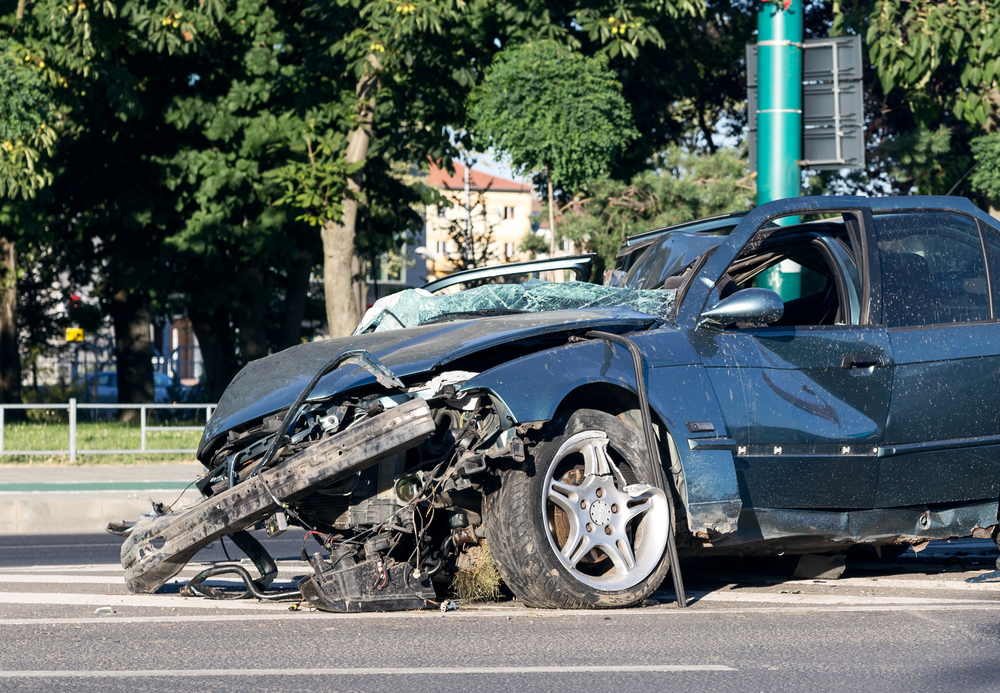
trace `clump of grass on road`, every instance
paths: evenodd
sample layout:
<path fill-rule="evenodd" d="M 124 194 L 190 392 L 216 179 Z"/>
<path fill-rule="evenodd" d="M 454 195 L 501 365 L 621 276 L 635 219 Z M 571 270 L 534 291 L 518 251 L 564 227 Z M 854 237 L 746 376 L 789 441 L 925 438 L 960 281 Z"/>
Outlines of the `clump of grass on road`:
<path fill-rule="evenodd" d="M 467 602 L 497 601 L 501 594 L 502 578 L 485 539 L 479 546 L 474 546 L 467 549 L 469 565 L 456 573 L 451 586 L 454 595 L 460 599 Z"/>
<path fill-rule="evenodd" d="M 122 423 L 115 421 L 80 421 L 77 425 L 77 465 L 110 464 L 136 464 L 154 462 L 196 461 L 194 453 L 163 454 L 141 453 L 126 453 L 95 455 L 86 454 L 85 450 L 139 450 L 141 441 L 141 428 L 139 423 Z M 69 450 L 69 428 L 67 423 L 27 422 L 9 422 L 3 426 L 3 450 Z M 195 449 L 202 435 L 196 431 L 159 431 L 148 427 L 145 446 L 149 449 Z M 69 455 L 14 455 L 2 454 L 0 464 L 32 464 L 36 465 L 69 464 Z M 150 422 L 148 426 L 192 425 L 192 422 Z"/>

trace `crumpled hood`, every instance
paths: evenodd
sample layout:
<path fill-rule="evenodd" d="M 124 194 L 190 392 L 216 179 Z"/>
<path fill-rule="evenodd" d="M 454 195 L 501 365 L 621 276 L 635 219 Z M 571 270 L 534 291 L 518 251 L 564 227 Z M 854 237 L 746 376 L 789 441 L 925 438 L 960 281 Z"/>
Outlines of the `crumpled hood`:
<path fill-rule="evenodd" d="M 340 352 L 351 349 L 363 349 L 381 361 L 398 377 L 403 378 L 428 371 L 467 355 L 506 343 L 533 337 L 589 329 L 619 327 L 636 329 L 646 327 L 661 319 L 625 308 L 609 308 L 553 311 L 459 321 L 320 341 L 300 345 L 250 363 L 241 370 L 226 390 L 206 427 L 198 449 L 199 460 L 215 439 L 232 429 L 288 407 L 321 367 Z M 375 378 L 367 371 L 352 364 L 345 365 L 321 379 L 309 399 L 319 399 L 375 382 Z"/>

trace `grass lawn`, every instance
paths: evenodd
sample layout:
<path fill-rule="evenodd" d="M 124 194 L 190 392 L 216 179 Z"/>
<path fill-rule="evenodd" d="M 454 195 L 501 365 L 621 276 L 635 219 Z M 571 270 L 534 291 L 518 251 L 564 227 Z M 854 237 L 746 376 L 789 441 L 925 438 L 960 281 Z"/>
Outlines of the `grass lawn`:
<path fill-rule="evenodd" d="M 140 464 L 154 462 L 195 462 L 195 453 L 164 454 L 130 453 L 94 455 L 85 453 L 87 449 L 98 450 L 139 449 L 141 444 L 141 429 L 139 423 L 121 423 L 113 421 L 87 422 L 77 421 L 77 465 L 122 464 Z M 5 424 L 3 431 L 3 450 L 69 450 L 69 423 L 15 422 Z M 196 449 L 201 436 L 200 431 L 157 431 L 149 426 L 192 425 L 191 422 L 150 422 L 147 428 L 146 449 Z M 69 455 L 14 455 L 2 454 L 0 464 L 69 465 Z"/>

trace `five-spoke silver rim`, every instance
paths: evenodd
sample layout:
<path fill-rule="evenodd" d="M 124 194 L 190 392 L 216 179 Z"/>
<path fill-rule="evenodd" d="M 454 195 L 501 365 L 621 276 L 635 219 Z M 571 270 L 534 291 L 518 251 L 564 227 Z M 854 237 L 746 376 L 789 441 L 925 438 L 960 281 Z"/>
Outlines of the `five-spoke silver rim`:
<path fill-rule="evenodd" d="M 559 448 L 544 480 L 542 501 L 545 514 L 544 522 L 549 543 L 561 564 L 581 583 L 605 591 L 621 590 L 635 586 L 655 570 L 664 553 L 669 525 L 666 497 L 661 489 L 643 484 L 629 483 L 608 452 L 609 439 L 603 431 L 585 431 L 571 436 Z M 578 461 L 574 480 L 566 480 L 564 461 L 573 455 Z"/>

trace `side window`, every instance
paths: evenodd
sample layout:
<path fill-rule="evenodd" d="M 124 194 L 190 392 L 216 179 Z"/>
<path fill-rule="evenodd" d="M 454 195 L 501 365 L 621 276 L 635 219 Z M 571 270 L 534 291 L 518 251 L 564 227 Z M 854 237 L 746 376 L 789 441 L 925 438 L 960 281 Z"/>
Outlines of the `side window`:
<path fill-rule="evenodd" d="M 769 288 L 778 293 L 783 302 L 783 316 L 769 325 L 774 327 L 856 325 L 860 322 L 860 298 L 858 276 L 850 249 L 850 225 L 858 223 L 857 214 L 836 212 L 803 223 L 759 229 L 747 243 L 716 284 L 709 301 L 724 299 L 738 290 L 752 287 Z"/>
<path fill-rule="evenodd" d="M 1000 231 L 999 231 L 987 223 L 980 222 L 980 226 L 986 246 L 993 296 L 994 315 L 1000 319 Z"/>
<path fill-rule="evenodd" d="M 887 327 L 915 326 L 986 320 L 990 319 L 989 289 L 982 245 L 975 220 L 963 215 L 944 212 L 908 212 L 884 214 L 874 216 L 881 273 L 883 320 Z"/>

